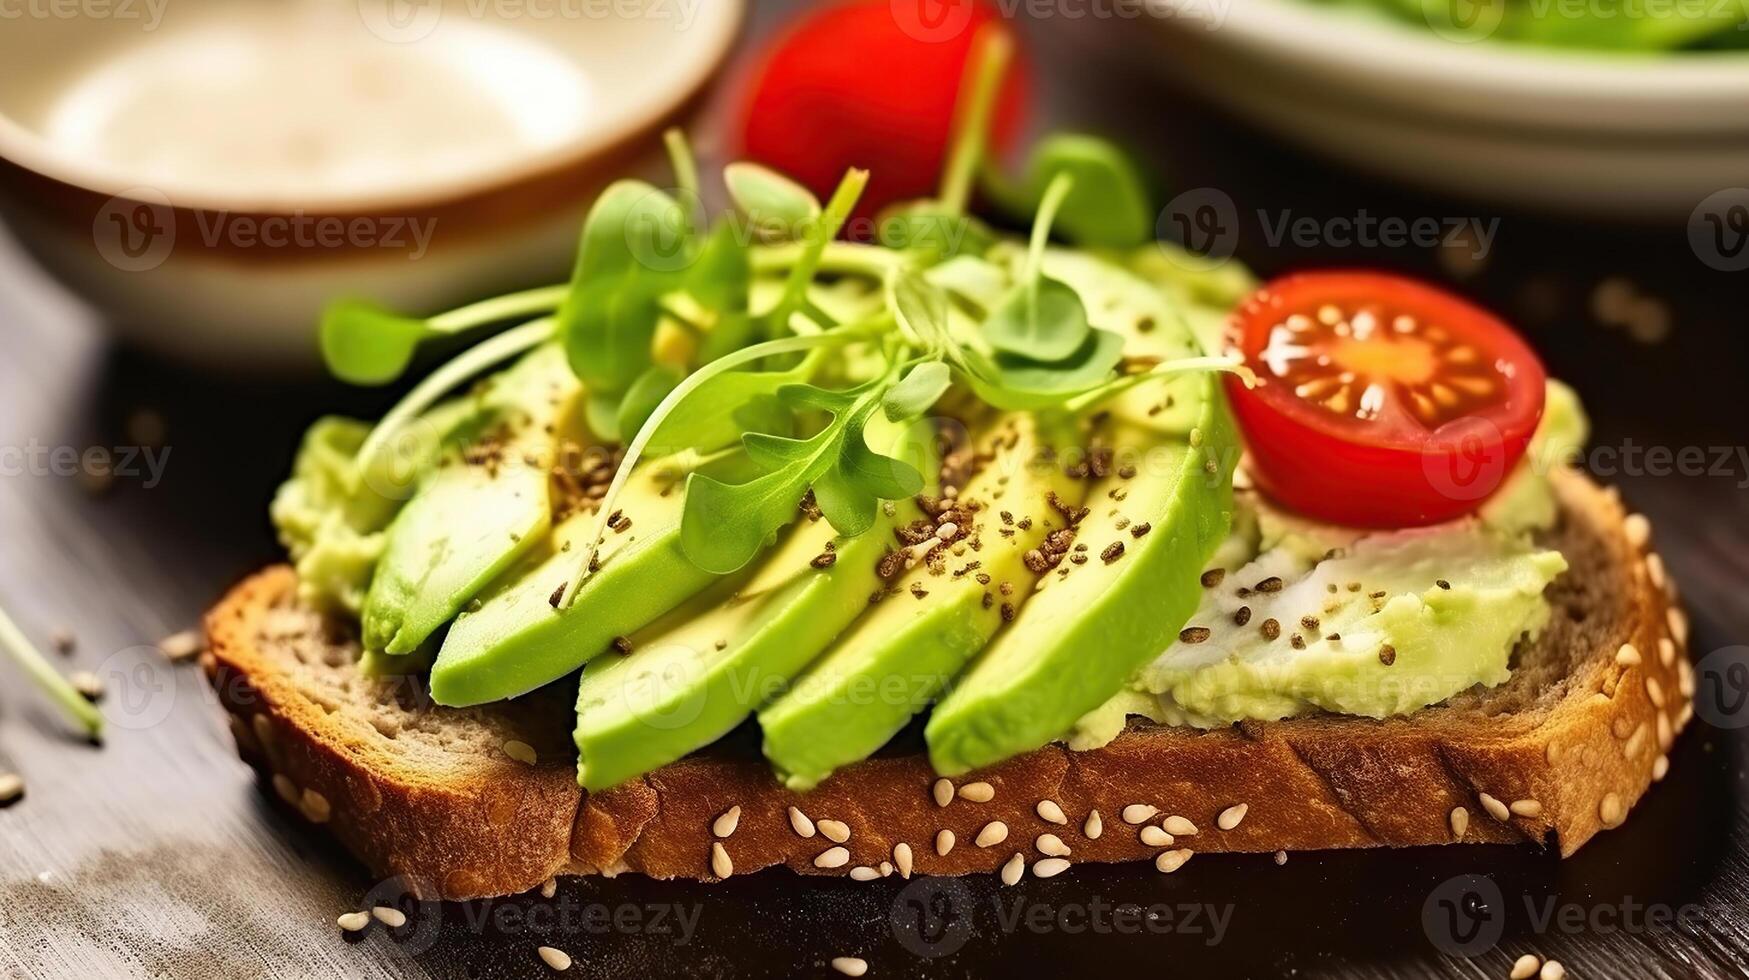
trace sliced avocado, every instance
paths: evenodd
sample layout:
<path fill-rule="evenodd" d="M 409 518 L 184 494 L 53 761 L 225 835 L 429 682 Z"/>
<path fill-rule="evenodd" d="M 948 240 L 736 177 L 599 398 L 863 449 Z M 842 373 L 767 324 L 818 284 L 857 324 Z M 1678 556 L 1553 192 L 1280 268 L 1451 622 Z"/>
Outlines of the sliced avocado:
<path fill-rule="evenodd" d="M 361 611 L 364 648 L 393 655 L 409 654 L 458 613 L 464 604 L 546 535 L 551 520 L 550 475 L 560 438 L 558 431 L 581 390 L 558 344 L 535 349 L 507 371 L 487 382 L 479 396 L 478 435 L 446 457 L 400 512 L 391 525 Z"/>
<path fill-rule="evenodd" d="M 1002 417 L 980 444 L 987 461 L 960 492 L 954 509 L 970 523 L 964 540 L 978 545 L 961 556 L 943 548 L 945 562 L 917 564 L 885 599 L 868 611 L 797 681 L 795 688 L 760 711 L 765 753 L 789 788 L 807 790 L 838 768 L 868 757 L 893 737 L 913 715 L 927 707 L 1032 593 L 1037 574 L 1028 568 L 1027 555 L 1068 521 L 1050 502 L 1066 508 L 1079 507 L 1087 484 L 1068 475 L 1062 453 L 1079 444 L 1071 420 L 1015 412 Z"/>
<path fill-rule="evenodd" d="M 630 656 L 598 658 L 585 668 L 578 695 L 579 781 L 588 790 L 606 788 L 655 769 L 721 737 L 781 690 L 865 610 L 882 583 L 876 569 L 891 547 L 893 529 L 920 519 L 923 512 L 913 500 L 878 510 L 874 526 L 856 537 L 843 538 L 819 515 L 797 527 L 748 574 L 732 576 L 630 638 Z M 867 433 L 872 445 L 887 440 L 933 484 L 937 468 L 932 427 L 919 424 L 912 439 L 878 431 L 890 427 L 878 418 Z"/>
<path fill-rule="evenodd" d="M 586 578 L 574 601 L 564 609 L 554 607 L 554 594 L 572 579 L 578 558 L 597 526 L 597 513 L 585 511 L 566 520 L 553 533 L 551 543 L 493 586 L 477 610 L 460 614 L 446 636 L 429 678 L 433 700 L 442 705 L 465 706 L 515 697 L 559 679 L 718 580 L 696 566 L 682 552 L 679 537 L 685 477 L 694 470 L 731 482 L 750 479 L 757 471 L 744 453 L 736 449 L 701 465 L 685 454 L 640 464 L 619 497 L 620 518 L 606 536 L 597 555 L 598 569 Z"/>
<path fill-rule="evenodd" d="M 925 730 L 932 766 L 945 776 L 963 773 L 1039 747 L 1069 731 L 1079 718 L 1110 699 L 1138 669 L 1166 649 L 1197 605 L 1204 562 L 1227 534 L 1232 508 L 1230 473 L 1237 457 L 1235 433 L 1213 377 L 1203 376 L 1197 427 L 1187 442 L 1118 414 L 1109 415 L 1102 443 L 1114 449 L 1104 478 L 1093 484 L 1085 501 L 1090 512 L 1076 527 L 1076 546 L 1086 545 L 1084 562 L 1064 561 L 1042 578 L 1039 590 L 936 708 Z"/>

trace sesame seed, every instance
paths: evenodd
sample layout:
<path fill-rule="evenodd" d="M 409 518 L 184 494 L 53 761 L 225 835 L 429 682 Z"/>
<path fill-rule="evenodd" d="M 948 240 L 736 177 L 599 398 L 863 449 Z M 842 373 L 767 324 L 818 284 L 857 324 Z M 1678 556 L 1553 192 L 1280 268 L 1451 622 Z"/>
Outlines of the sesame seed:
<path fill-rule="evenodd" d="M 1487 813 L 1498 821 L 1505 821 L 1509 819 L 1510 811 L 1506 804 L 1486 793 L 1478 793 L 1479 800 Z"/>
<path fill-rule="evenodd" d="M 1662 709 L 1665 704 L 1665 695 L 1662 685 L 1655 677 L 1647 676 L 1645 680 L 1645 685 L 1649 698 L 1657 708 Z"/>
<path fill-rule="evenodd" d="M 994 798 L 995 792 L 991 783 L 979 781 L 962 785 L 958 791 L 958 796 L 971 802 L 980 803 L 988 802 Z"/>
<path fill-rule="evenodd" d="M 1071 854 L 1071 849 L 1054 833 L 1045 833 L 1038 836 L 1035 840 L 1035 849 L 1045 855 L 1055 857 L 1063 857 Z"/>
<path fill-rule="evenodd" d="M 1449 816 L 1449 822 L 1454 838 L 1461 840 L 1465 835 L 1469 822 L 1469 812 L 1464 806 L 1458 806 L 1453 809 Z"/>
<path fill-rule="evenodd" d="M 956 837 L 952 830 L 944 829 L 937 833 L 935 840 L 935 848 L 938 856 L 947 856 L 955 846 Z"/>
<path fill-rule="evenodd" d="M 1242 803 L 1227 808 L 1220 813 L 1217 818 L 1217 826 L 1223 831 L 1230 831 L 1238 827 L 1248 813 L 1248 804 Z"/>
<path fill-rule="evenodd" d="M 1544 963 L 1539 973 L 1539 980 L 1562 980 L 1567 975 L 1564 967 L 1557 961 L 1551 959 Z"/>
<path fill-rule="evenodd" d="M 914 866 L 914 859 L 912 849 L 908 843 L 901 842 L 894 845 L 892 857 L 898 872 L 902 878 L 909 879 Z"/>
<path fill-rule="evenodd" d="M 1516 960 L 1509 975 L 1510 980 L 1528 980 L 1536 974 L 1541 965 L 1541 960 L 1534 954 L 1524 954 Z"/>
<path fill-rule="evenodd" d="M 527 743 L 517 740 L 507 740 L 501 747 L 504 754 L 513 760 L 531 766 L 536 764 L 537 758 L 535 750 Z"/>
<path fill-rule="evenodd" d="M 1543 810 L 1541 803 L 1533 798 L 1514 801 L 1509 808 L 1511 813 L 1518 816 L 1532 818 L 1540 816 Z"/>
<path fill-rule="evenodd" d="M 1099 812 L 1096 808 L 1090 812 L 1083 826 L 1083 833 L 1089 840 L 1098 840 L 1103 832 L 1103 820 Z"/>
<path fill-rule="evenodd" d="M 1061 808 L 1054 800 L 1044 799 L 1039 801 L 1035 808 L 1037 815 L 1042 819 L 1052 824 L 1063 825 L 1067 824 L 1067 818 Z"/>
<path fill-rule="evenodd" d="M 561 972 L 567 971 L 573 964 L 572 957 L 563 951 L 549 946 L 540 946 L 537 950 L 537 954 L 544 964 L 554 971 Z"/>
<path fill-rule="evenodd" d="M 1162 852 L 1157 858 L 1155 864 L 1157 870 L 1162 873 L 1173 873 L 1182 867 L 1191 857 L 1193 852 L 1188 848 Z"/>
<path fill-rule="evenodd" d="M 337 926 L 346 932 L 359 932 L 366 928 L 370 922 L 371 916 L 369 912 L 349 912 L 339 916 L 336 921 Z"/>
<path fill-rule="evenodd" d="M 1666 668 L 1670 667 L 1675 658 L 1676 651 L 1674 642 L 1668 638 L 1660 638 L 1659 643 L 1659 655 L 1660 663 Z"/>
<path fill-rule="evenodd" d="M 834 846 L 820 853 L 812 860 L 815 867 L 826 869 L 834 869 L 842 867 L 848 863 L 850 856 L 847 848 L 840 846 Z"/>
<path fill-rule="evenodd" d="M 854 977 L 861 977 L 867 973 L 868 965 L 865 960 L 856 957 L 840 956 L 832 959 L 831 964 L 834 970 L 844 975 Z"/>
<path fill-rule="evenodd" d="M 1599 814 L 1600 820 L 1605 827 L 1614 827 L 1620 824 L 1625 817 L 1625 810 L 1621 798 L 1617 793 L 1612 792 L 1605 795 L 1599 804 Z"/>
<path fill-rule="evenodd" d="M 725 879 L 731 876 L 734 870 L 732 861 L 721 841 L 713 841 L 711 845 L 711 855 L 710 862 L 712 871 L 719 879 Z"/>
<path fill-rule="evenodd" d="M 1646 723 L 1642 721 L 1634 729 L 1631 736 L 1624 745 L 1623 750 L 1624 756 L 1630 758 L 1638 754 L 1640 748 L 1643 744 L 1647 729 Z"/>
<path fill-rule="evenodd" d="M 714 835 L 719 838 L 728 838 L 737 830 L 742 808 L 736 804 L 713 821 L 712 830 Z"/>
<path fill-rule="evenodd" d="M 1211 629 L 1204 627 L 1188 627 L 1180 631 L 1179 641 L 1188 644 L 1199 644 L 1208 640 L 1211 635 Z"/>
<path fill-rule="evenodd" d="M 947 522 L 940 525 L 936 530 L 935 534 L 938 539 L 944 541 L 950 541 L 958 534 L 959 530 L 958 525 L 952 522 Z"/>
<path fill-rule="evenodd" d="M 1673 744 L 1674 734 L 1671 724 L 1667 716 L 1660 712 L 1656 718 L 1656 729 L 1659 746 L 1661 751 L 1668 751 Z"/>
<path fill-rule="evenodd" d="M 889 861 L 882 860 L 878 866 L 878 870 L 881 877 L 888 877 L 892 875 L 895 869 L 893 864 Z"/>
<path fill-rule="evenodd" d="M 93 672 L 81 670 L 73 672 L 68 676 L 68 680 L 78 693 L 88 701 L 96 702 L 101 700 L 104 694 L 104 686 L 102 680 Z"/>
<path fill-rule="evenodd" d="M 1175 836 L 1191 836 L 1198 834 L 1198 829 L 1195 824 L 1188 819 L 1177 815 L 1167 816 L 1163 824 L 1164 829 Z"/>
<path fill-rule="evenodd" d="M 550 878 L 540 887 L 540 893 L 544 899 L 551 899 L 555 897 L 558 889 L 558 883 L 556 878 Z"/>
<path fill-rule="evenodd" d="M 1278 866 L 1285 865 L 1288 859 L 1288 853 L 1284 850 L 1278 850 L 1274 856 L 1274 863 Z"/>
<path fill-rule="evenodd" d="M 1667 775 L 1669 768 L 1669 760 L 1667 755 L 1660 755 L 1654 762 L 1652 770 L 1652 778 L 1654 782 L 1660 781 Z"/>
<path fill-rule="evenodd" d="M 954 786 L 948 778 L 940 778 L 933 785 L 932 792 L 934 800 L 938 807 L 947 807 L 954 796 Z"/>
<path fill-rule="evenodd" d="M 288 777 L 282 773 L 275 773 L 272 779 L 272 784 L 277 795 L 286 803 L 291 806 L 296 807 L 301 804 L 301 794 L 295 783 Z"/>
<path fill-rule="evenodd" d="M 1124 822 L 1134 825 L 1145 823 L 1154 818 L 1160 812 L 1157 807 L 1146 804 L 1131 804 L 1124 807 L 1120 814 Z"/>
<path fill-rule="evenodd" d="M 1615 662 L 1619 665 L 1626 667 L 1636 666 L 1642 663 L 1642 656 L 1632 644 L 1624 643 L 1615 655 Z"/>
<path fill-rule="evenodd" d="M 331 816 L 331 805 L 325 796 L 313 789 L 305 787 L 301 798 L 300 809 L 305 818 L 314 824 L 323 824 L 328 822 Z"/>
<path fill-rule="evenodd" d="M 7 773 L 0 775 L 0 807 L 10 806 L 18 801 L 24 795 L 25 785 L 22 777 L 17 774 Z"/>
<path fill-rule="evenodd" d="M 1206 588 L 1214 588 L 1219 586 L 1225 578 L 1225 568 L 1213 568 L 1203 573 L 1200 579 L 1202 586 Z"/>
<path fill-rule="evenodd" d="M 1672 606 L 1667 611 L 1667 624 L 1672 637 L 1676 643 L 1685 645 L 1687 640 L 1689 624 L 1686 616 L 1678 607 Z"/>
<path fill-rule="evenodd" d="M 800 810 L 796 806 L 791 806 L 787 809 L 791 827 L 798 836 L 805 838 L 812 838 L 816 832 L 815 824 Z"/>
<path fill-rule="evenodd" d="M 157 647 L 161 654 L 173 662 L 179 662 L 191 658 L 201 651 L 203 644 L 202 634 L 195 630 L 186 630 L 158 640 Z"/>
<path fill-rule="evenodd" d="M 408 917 L 399 909 L 393 907 L 380 905 L 371 908 L 371 915 L 378 921 L 391 928 L 399 928 L 405 925 Z"/>
<path fill-rule="evenodd" d="M 1070 863 L 1067 859 L 1059 857 L 1051 857 L 1035 862 L 1032 867 L 1033 874 L 1039 878 L 1049 878 L 1061 873 L 1070 867 Z"/>
<path fill-rule="evenodd" d="M 1637 549 L 1644 549 L 1651 539 L 1651 525 L 1649 519 L 1642 514 L 1635 513 L 1627 516 L 1623 522 L 1623 529 L 1628 540 Z"/>
<path fill-rule="evenodd" d="M 851 832 L 847 824 L 838 820 L 822 819 L 815 822 L 818 829 L 829 841 L 841 844 L 850 840 Z"/>
<path fill-rule="evenodd" d="M 999 879 L 1004 886 L 1011 886 L 1017 884 L 1025 870 L 1025 859 L 1021 853 L 1017 852 L 1000 868 Z"/>
<path fill-rule="evenodd" d="M 1004 841 L 1008 835 L 1008 827 L 1001 821 L 990 821 L 980 830 L 975 839 L 976 846 L 983 848 L 988 848 Z"/>
<path fill-rule="evenodd" d="M 1174 837 L 1160 827 L 1151 824 L 1142 827 L 1138 835 L 1139 841 L 1146 846 L 1155 847 L 1164 847 L 1169 846 L 1175 842 Z"/>
<path fill-rule="evenodd" d="M 849 877 L 857 881 L 870 881 L 878 879 L 883 875 L 875 868 L 867 866 L 859 866 L 852 869 L 849 873 Z"/>

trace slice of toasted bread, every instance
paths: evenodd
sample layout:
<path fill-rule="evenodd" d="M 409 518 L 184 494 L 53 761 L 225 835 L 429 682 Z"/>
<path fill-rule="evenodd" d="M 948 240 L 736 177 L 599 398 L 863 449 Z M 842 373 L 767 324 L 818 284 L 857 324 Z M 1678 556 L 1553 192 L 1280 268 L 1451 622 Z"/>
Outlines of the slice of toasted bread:
<path fill-rule="evenodd" d="M 1626 516 L 1615 494 L 1572 472 L 1553 475 L 1564 515 L 1549 540 L 1572 565 L 1550 590 L 1556 614 L 1541 639 L 1516 651 L 1512 680 L 1496 688 L 1469 692 L 1403 719 L 1318 716 L 1207 731 L 1161 727 L 1137 720 L 1110 746 L 1083 753 L 1052 745 L 959 781 L 988 783 L 994 797 L 934 802 L 935 777 L 921 754 L 880 757 L 849 767 L 805 795 L 783 789 L 756 754 L 707 753 L 672 764 L 635 782 L 585 797 L 575 782 L 570 690 L 561 684 L 511 703 L 466 709 L 434 707 L 418 679 L 366 679 L 353 670 L 357 651 L 347 633 L 295 604 L 293 572 L 268 568 L 238 586 L 208 615 L 206 669 L 230 717 L 240 752 L 305 819 L 325 825 L 377 874 L 403 874 L 426 896 L 460 899 L 519 893 L 561 874 L 638 872 L 657 877 L 713 878 L 713 820 L 738 805 L 739 826 L 723 843 L 737 874 L 781 863 L 801 872 L 841 874 L 886 862 L 927 875 L 992 871 L 1018 855 L 1036 861 L 1040 834 L 1056 834 L 1076 861 L 1143 861 L 1170 849 L 1216 852 L 1529 841 L 1571 853 L 1602 829 L 1614 827 L 1665 768 L 1669 745 L 1691 716 L 1686 622 L 1648 545 L 1645 520 Z M 1135 803 L 1190 821 L 1171 846 L 1143 843 L 1124 811 Z M 816 827 L 829 819 L 850 828 L 841 846 Z M 813 821 L 798 833 L 791 806 Z M 1099 812 L 1103 833 L 1088 829 L 1092 811 Z"/>

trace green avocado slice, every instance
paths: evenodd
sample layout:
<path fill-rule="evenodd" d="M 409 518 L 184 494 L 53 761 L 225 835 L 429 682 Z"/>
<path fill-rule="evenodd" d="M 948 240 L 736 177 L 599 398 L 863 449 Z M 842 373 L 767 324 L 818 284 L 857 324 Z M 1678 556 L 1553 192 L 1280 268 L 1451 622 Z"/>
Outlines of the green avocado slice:
<path fill-rule="evenodd" d="M 403 656 L 417 650 L 435 631 L 454 618 L 463 605 L 545 536 L 551 522 L 550 475 L 560 438 L 559 430 L 581 390 L 559 346 L 536 348 L 506 372 L 488 381 L 478 400 L 477 436 L 446 456 L 392 522 L 361 611 L 363 642 L 365 650 Z"/>
<path fill-rule="evenodd" d="M 609 531 L 598 553 L 599 569 L 588 577 L 572 603 L 562 610 L 553 606 L 554 591 L 571 580 L 579 554 L 596 528 L 597 514 L 583 512 L 560 524 L 549 546 L 500 580 L 478 609 L 458 616 L 446 637 L 430 674 L 431 697 L 440 705 L 467 706 L 516 697 L 562 677 L 718 580 L 689 561 L 680 546 L 684 477 L 694 469 L 730 482 L 748 479 L 758 471 L 738 448 L 701 465 L 685 454 L 642 464 L 621 493 L 622 531 Z"/>
<path fill-rule="evenodd" d="M 965 540 L 979 542 L 977 549 L 936 564 L 921 563 L 911 570 L 887 598 L 869 610 L 797 682 L 793 689 L 760 711 L 764 753 L 790 789 L 808 790 L 838 768 L 871 756 L 935 698 L 1030 596 L 1038 575 L 1028 568 L 1026 555 L 1068 521 L 1050 502 L 1053 493 L 1060 507 L 1079 508 L 1087 484 L 1068 475 L 1063 452 L 1079 444 L 1072 420 L 1015 413 L 1003 416 L 981 442 L 989 460 L 958 494 L 956 510 L 973 523 Z"/>
<path fill-rule="evenodd" d="M 732 576 L 632 637 L 630 656 L 599 658 L 585 668 L 578 694 L 579 782 L 590 791 L 613 786 L 675 760 L 721 737 L 781 690 L 869 606 L 870 596 L 882 586 L 876 567 L 892 546 L 892 530 L 923 517 L 916 502 L 908 499 L 878 510 L 874 525 L 857 537 L 841 537 L 818 514 L 792 531 L 751 573 Z M 938 466 L 931 427 L 923 423 L 898 451 L 933 483 Z M 878 444 L 885 422 L 877 418 L 868 435 Z"/>
<path fill-rule="evenodd" d="M 1197 606 L 1204 563 L 1226 535 L 1232 512 L 1231 470 L 1237 460 L 1236 437 L 1214 377 L 1198 378 L 1202 389 L 1197 424 L 1186 442 L 1119 414 L 1109 416 L 1103 442 L 1114 450 L 1108 476 L 1093 485 L 1086 499 L 1091 512 L 1076 528 L 1077 545 L 1087 544 L 1085 563 L 1064 562 L 1044 577 L 1040 588 L 935 710 L 924 731 L 932 764 L 943 775 L 961 774 L 1041 746 L 1069 731 L 1078 718 L 1107 701 L 1141 667 L 1167 647 Z"/>

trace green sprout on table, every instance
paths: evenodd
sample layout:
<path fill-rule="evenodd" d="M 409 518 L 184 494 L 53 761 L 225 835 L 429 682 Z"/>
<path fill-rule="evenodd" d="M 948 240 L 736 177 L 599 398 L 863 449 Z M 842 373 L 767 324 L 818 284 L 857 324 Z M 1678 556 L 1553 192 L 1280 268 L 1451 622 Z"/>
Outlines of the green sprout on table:
<path fill-rule="evenodd" d="M 78 692 L 68 680 L 55 670 L 6 613 L 0 608 L 0 645 L 53 700 L 84 729 L 90 738 L 97 741 L 102 735 L 104 720 L 98 708 Z"/>

